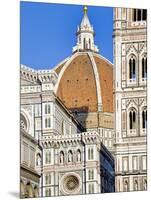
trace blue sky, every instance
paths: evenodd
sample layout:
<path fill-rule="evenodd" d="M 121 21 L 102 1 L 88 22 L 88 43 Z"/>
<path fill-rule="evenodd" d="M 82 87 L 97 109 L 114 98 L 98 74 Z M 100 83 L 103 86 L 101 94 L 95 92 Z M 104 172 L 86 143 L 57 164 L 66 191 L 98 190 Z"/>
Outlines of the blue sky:
<path fill-rule="evenodd" d="M 76 45 L 76 33 L 77 27 L 81 22 L 83 15 L 83 6 L 79 5 L 52 4 L 49 3 L 20 2 L 20 20 L 21 26 L 20 30 L 21 38 L 21 47 L 20 60 L 21 64 L 26 65 L 35 69 L 48 69 L 53 67 L 61 61 L 72 54 L 72 47 Z M 104 7 L 92 6 L 88 6 L 88 14 L 90 21 L 93 26 L 96 34 L 95 39 L 95 43 L 99 48 L 101 54 L 112 62 L 113 60 L 112 40 L 113 24 L 113 9 Z"/>

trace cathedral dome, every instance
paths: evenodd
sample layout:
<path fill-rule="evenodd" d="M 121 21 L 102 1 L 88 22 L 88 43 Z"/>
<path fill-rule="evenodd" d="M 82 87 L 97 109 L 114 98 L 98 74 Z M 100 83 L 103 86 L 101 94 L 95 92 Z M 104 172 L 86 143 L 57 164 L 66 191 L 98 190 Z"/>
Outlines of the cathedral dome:
<path fill-rule="evenodd" d="M 77 41 L 76 46 L 73 47 L 73 52 L 72 56 L 66 59 L 59 64 L 55 69 L 55 70 L 58 75 L 58 81 L 55 87 L 55 91 L 57 95 L 62 101 L 66 106 L 69 110 L 82 113 L 89 112 L 96 112 L 100 111 L 113 113 L 113 65 L 106 59 L 99 54 L 99 50 L 94 41 L 94 31 L 93 27 L 90 22 L 87 13 L 87 8 L 85 5 L 84 10 L 84 15 L 82 20 L 80 24 L 77 29 Z"/>
<path fill-rule="evenodd" d="M 95 112 L 99 111 L 106 112 L 113 112 L 113 67 L 111 63 L 103 57 L 97 53 L 91 52 L 77 52 L 65 60 L 56 67 L 55 70 L 58 75 L 58 82 L 55 89 L 57 96 L 61 99 L 68 109 L 79 112 Z"/>

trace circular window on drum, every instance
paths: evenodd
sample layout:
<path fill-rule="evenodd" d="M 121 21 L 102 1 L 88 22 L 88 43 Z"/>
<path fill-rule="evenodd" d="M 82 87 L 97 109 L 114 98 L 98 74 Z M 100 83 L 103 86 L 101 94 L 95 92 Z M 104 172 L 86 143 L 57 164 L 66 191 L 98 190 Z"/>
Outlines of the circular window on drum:
<path fill-rule="evenodd" d="M 63 182 L 63 191 L 67 194 L 75 194 L 79 192 L 80 188 L 80 183 L 79 178 L 75 175 L 71 175 L 73 174 L 69 175 L 68 175 L 64 177 Z"/>

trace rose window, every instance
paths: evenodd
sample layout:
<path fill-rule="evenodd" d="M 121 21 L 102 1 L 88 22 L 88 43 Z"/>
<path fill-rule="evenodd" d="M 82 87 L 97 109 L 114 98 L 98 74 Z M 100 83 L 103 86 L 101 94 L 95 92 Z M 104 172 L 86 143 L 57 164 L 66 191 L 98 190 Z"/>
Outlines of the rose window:
<path fill-rule="evenodd" d="M 79 191 L 79 184 L 80 186 L 79 180 L 76 176 L 72 175 L 65 177 L 63 183 L 64 181 L 63 188 L 66 193 L 76 193 L 77 191 L 78 189 Z"/>

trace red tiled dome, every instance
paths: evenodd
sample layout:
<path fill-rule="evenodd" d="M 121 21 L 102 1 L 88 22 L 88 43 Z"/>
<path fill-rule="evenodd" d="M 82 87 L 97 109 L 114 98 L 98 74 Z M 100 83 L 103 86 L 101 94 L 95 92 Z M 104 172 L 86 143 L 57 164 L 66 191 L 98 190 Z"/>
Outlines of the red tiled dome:
<path fill-rule="evenodd" d="M 89 53 L 85 52 L 77 52 L 70 57 L 59 65 L 55 70 L 59 76 L 59 80 L 58 85 L 56 88 L 56 92 L 57 96 L 61 99 L 68 109 L 72 110 L 76 110 L 82 112 L 98 112 L 98 103 L 99 105 L 98 99 L 101 99 L 102 107 L 102 112 L 113 112 L 113 67 L 111 63 L 100 55 L 95 53 L 91 53 L 91 57 L 93 57 L 93 62 Z M 101 98 L 98 98 L 98 95 L 101 95 Z M 94 70 L 96 66 L 96 71 Z M 97 70 L 97 75 L 95 74 Z"/>

